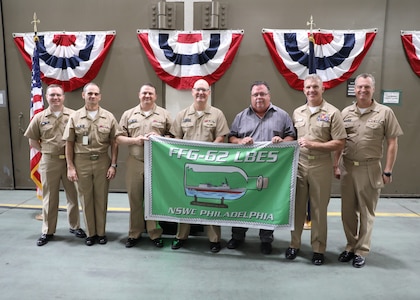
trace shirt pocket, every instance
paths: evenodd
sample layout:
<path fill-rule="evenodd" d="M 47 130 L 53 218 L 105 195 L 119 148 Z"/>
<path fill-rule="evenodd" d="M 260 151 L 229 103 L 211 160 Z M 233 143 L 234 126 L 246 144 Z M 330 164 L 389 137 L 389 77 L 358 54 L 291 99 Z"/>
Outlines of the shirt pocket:
<path fill-rule="evenodd" d="M 347 137 L 347 138 L 351 138 L 357 135 L 357 129 L 354 122 L 344 122 L 344 127 L 346 131 Z"/>
<path fill-rule="evenodd" d="M 98 137 L 98 141 L 102 143 L 106 143 L 109 142 L 109 138 L 111 130 L 108 126 L 100 125 L 99 125 L 95 128 L 97 128 Z"/>
<path fill-rule="evenodd" d="M 378 138 L 378 137 L 382 138 L 383 136 L 383 127 L 381 121 L 371 121 L 367 120 L 369 121 L 366 124 L 366 136 L 370 138 Z"/>
<path fill-rule="evenodd" d="M 306 129 L 305 131 L 306 125 L 306 123 L 304 119 L 297 119 L 296 121 L 295 119 L 294 125 L 296 129 L 298 137 L 301 137 L 305 135 L 306 133 Z"/>
<path fill-rule="evenodd" d="M 331 127 L 331 123 L 328 121 L 317 121 L 315 125 L 312 129 L 314 132 L 314 136 L 318 137 L 327 138 L 330 136 Z"/>
<path fill-rule="evenodd" d="M 76 138 L 76 142 L 79 143 L 83 143 L 83 136 L 88 135 L 87 128 L 85 124 L 77 124 L 74 129 Z"/>
<path fill-rule="evenodd" d="M 41 122 L 40 131 L 41 131 L 41 135 L 45 141 L 46 140 L 49 139 L 54 138 L 54 128 L 53 124 L 49 123 L 49 122 L 47 123 Z"/>
<path fill-rule="evenodd" d="M 217 122 L 215 120 L 209 119 L 205 119 L 203 125 L 203 136 L 204 134 L 203 140 L 206 141 L 213 141 L 215 138 L 215 134 Z"/>
<path fill-rule="evenodd" d="M 161 135 L 165 134 L 166 129 L 165 122 L 158 120 L 154 120 L 151 125 L 153 132 L 155 132 Z"/>
<path fill-rule="evenodd" d="M 128 136 L 133 137 L 135 137 L 139 135 L 138 133 L 141 129 L 141 126 L 139 122 L 132 122 L 128 124 Z"/>
<path fill-rule="evenodd" d="M 183 136 L 184 139 L 191 139 L 193 137 L 194 125 L 192 122 L 183 122 L 181 125 Z"/>

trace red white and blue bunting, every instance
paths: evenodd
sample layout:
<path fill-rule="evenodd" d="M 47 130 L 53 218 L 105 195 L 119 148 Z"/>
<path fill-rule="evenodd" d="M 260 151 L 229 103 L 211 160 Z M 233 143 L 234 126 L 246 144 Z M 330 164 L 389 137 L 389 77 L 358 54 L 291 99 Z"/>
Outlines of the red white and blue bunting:
<path fill-rule="evenodd" d="M 117 32 L 113 31 L 96 31 L 94 32 L 42 32 L 37 34 L 39 39 L 38 47 L 41 75 L 42 80 L 47 84 L 58 84 L 62 85 L 65 91 L 71 91 L 81 87 L 94 79 L 97 75 L 103 63 Z M 32 57 L 35 45 L 34 40 L 34 33 L 14 33 L 13 36 L 15 43 L 30 68 L 32 64 Z"/>
<path fill-rule="evenodd" d="M 323 30 L 321 29 L 313 31 L 314 43 L 314 57 L 310 58 L 310 44 L 309 40 L 310 30 L 289 30 L 263 29 L 262 34 L 270 54 L 275 65 L 291 87 L 297 90 L 303 90 L 303 79 L 309 74 L 309 61 L 313 60 L 317 74 L 322 78 L 326 89 L 334 87 L 348 79 L 359 66 L 367 52 L 372 44 L 378 29 L 354 30 L 348 30 L 344 31 L 334 30 Z"/>
<path fill-rule="evenodd" d="M 408 59 L 410 65 L 415 74 L 420 77 L 420 31 L 401 31 L 401 37 L 404 49 Z"/>
<path fill-rule="evenodd" d="M 231 65 L 239 47 L 243 37 L 243 30 L 228 30 L 184 31 L 139 30 L 137 30 L 138 38 L 145 51 L 150 62 L 158 77 L 166 83 L 176 89 L 192 89 L 194 82 L 198 79 L 206 79 L 210 85 L 219 80 Z"/>

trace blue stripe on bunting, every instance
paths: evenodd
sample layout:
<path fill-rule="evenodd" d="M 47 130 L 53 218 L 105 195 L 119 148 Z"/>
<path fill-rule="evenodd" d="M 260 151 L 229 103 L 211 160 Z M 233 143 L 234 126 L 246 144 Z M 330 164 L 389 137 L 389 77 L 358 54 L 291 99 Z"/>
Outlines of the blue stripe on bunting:
<path fill-rule="evenodd" d="M 316 69 L 321 70 L 325 70 L 339 65 L 348 58 L 352 50 L 355 46 L 355 34 L 344 34 L 344 44 L 340 51 L 331 56 L 327 57 L 314 57 Z M 309 54 L 301 51 L 298 47 L 296 37 L 296 33 L 284 33 L 285 46 L 286 50 L 289 54 L 293 61 L 297 62 L 300 64 L 309 68 Z"/>
<path fill-rule="evenodd" d="M 188 55 L 175 53 L 173 49 L 169 45 L 168 40 L 170 35 L 162 33 L 163 34 L 159 34 L 159 46 L 164 52 L 165 57 L 170 61 L 175 64 L 180 65 L 203 65 L 207 63 L 214 58 L 217 52 L 221 42 L 220 39 L 220 34 L 210 34 L 210 44 L 208 49 L 201 53 Z"/>
<path fill-rule="evenodd" d="M 73 69 L 77 68 L 80 64 L 80 62 L 89 60 L 93 47 L 94 47 L 95 35 L 86 35 L 86 47 L 79 51 L 79 56 L 73 56 L 68 58 L 64 57 L 59 57 L 49 54 L 46 49 L 44 42 L 44 36 L 39 36 L 39 57 L 48 65 L 55 68 L 68 69 L 68 68 Z"/>

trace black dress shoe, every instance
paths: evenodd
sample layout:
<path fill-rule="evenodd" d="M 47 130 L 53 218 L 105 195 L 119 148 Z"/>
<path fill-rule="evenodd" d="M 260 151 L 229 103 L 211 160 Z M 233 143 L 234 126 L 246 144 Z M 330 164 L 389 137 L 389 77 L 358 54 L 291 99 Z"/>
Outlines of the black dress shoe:
<path fill-rule="evenodd" d="M 210 242 L 210 251 L 213 253 L 218 253 L 221 249 L 221 243 L 219 242 Z"/>
<path fill-rule="evenodd" d="M 125 247 L 128 248 L 134 247 L 139 241 L 140 240 L 140 236 L 139 238 L 128 238 L 125 244 Z"/>
<path fill-rule="evenodd" d="M 232 238 L 227 244 L 227 248 L 230 249 L 235 249 L 239 247 L 239 245 L 243 243 L 243 240 L 239 240 Z"/>
<path fill-rule="evenodd" d="M 180 249 L 182 246 L 183 248 L 184 242 L 186 240 L 183 240 L 175 238 L 172 243 L 171 247 L 173 250 Z"/>
<path fill-rule="evenodd" d="M 363 256 L 359 255 L 355 255 L 353 259 L 352 265 L 356 268 L 360 268 L 364 267 L 365 263 L 365 258 Z"/>
<path fill-rule="evenodd" d="M 272 247 L 271 243 L 267 242 L 262 242 L 260 246 L 260 250 L 262 254 L 268 255 L 272 253 Z"/>
<path fill-rule="evenodd" d="M 98 236 L 98 240 L 99 244 L 103 245 L 107 244 L 108 241 L 106 236 Z"/>
<path fill-rule="evenodd" d="M 53 238 L 53 234 L 41 234 L 41 235 L 37 241 L 37 246 L 42 246 L 48 243 L 49 240 Z"/>
<path fill-rule="evenodd" d="M 162 239 L 161 238 L 157 238 L 153 240 L 152 239 L 153 244 L 158 248 L 162 248 L 164 245 L 164 243 Z"/>
<path fill-rule="evenodd" d="M 314 252 L 313 255 L 312 259 L 312 263 L 315 265 L 319 265 L 317 266 L 324 264 L 325 258 L 324 254 L 320 253 L 318 253 Z"/>
<path fill-rule="evenodd" d="M 299 251 L 299 249 L 289 247 L 286 251 L 285 256 L 286 258 L 290 260 L 294 260 L 296 258 Z"/>
<path fill-rule="evenodd" d="M 96 240 L 96 236 L 91 236 L 93 237 L 88 237 L 85 239 L 85 243 L 87 246 L 91 246 L 95 244 Z"/>
<path fill-rule="evenodd" d="M 343 262 L 348 262 L 354 258 L 354 252 L 344 251 L 339 255 L 338 260 L 338 261 Z"/>
<path fill-rule="evenodd" d="M 86 234 L 83 230 L 84 229 L 78 228 L 80 229 L 74 229 L 70 228 L 69 231 L 70 233 L 75 235 L 76 237 L 81 238 L 86 238 L 87 235 Z"/>

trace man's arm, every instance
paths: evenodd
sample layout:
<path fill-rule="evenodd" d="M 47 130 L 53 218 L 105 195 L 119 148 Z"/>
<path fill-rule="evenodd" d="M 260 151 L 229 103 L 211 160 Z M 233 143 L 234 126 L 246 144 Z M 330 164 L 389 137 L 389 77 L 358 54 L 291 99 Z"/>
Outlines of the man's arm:
<path fill-rule="evenodd" d="M 128 145 L 136 145 L 143 146 L 144 144 L 144 140 L 148 140 L 149 139 L 144 136 L 140 135 L 136 137 L 131 137 L 120 135 L 116 137 L 116 143 L 119 145 L 123 144 Z"/>
<path fill-rule="evenodd" d="M 65 148 L 66 159 L 67 167 L 67 176 L 70 181 L 75 182 L 73 181 L 78 181 L 78 178 L 74 163 L 74 141 L 66 141 Z"/>
<path fill-rule="evenodd" d="M 344 147 L 345 143 L 345 139 L 341 139 L 331 140 L 326 142 L 322 142 L 312 141 L 302 138 L 298 140 L 300 146 L 303 147 L 307 147 L 305 148 L 310 149 L 328 152 L 337 151 L 341 151 Z"/>
<path fill-rule="evenodd" d="M 116 140 L 116 138 L 113 138 L 111 142 L 111 166 L 109 166 L 107 173 L 107 179 L 110 179 L 108 180 L 115 178 L 117 165 L 118 153 L 118 144 Z"/>
<path fill-rule="evenodd" d="M 29 141 L 29 143 L 30 147 L 31 147 L 39 151 L 41 151 L 41 145 L 39 140 L 35 140 L 30 138 Z"/>
<path fill-rule="evenodd" d="M 214 143 L 223 143 L 225 138 L 225 136 L 218 136 L 214 141 Z"/>
<path fill-rule="evenodd" d="M 341 175 L 341 172 L 339 168 L 339 164 L 342 154 L 343 151 L 342 150 L 338 150 L 334 152 L 333 165 L 333 171 L 335 178 L 340 179 Z"/>
<path fill-rule="evenodd" d="M 291 136 L 286 136 L 287 137 L 283 138 L 283 141 L 287 142 L 288 141 L 294 141 L 295 139 L 295 137 Z"/>
<path fill-rule="evenodd" d="M 398 139 L 399 138 L 395 137 L 393 138 L 389 138 L 388 137 L 387 142 L 386 163 L 385 164 L 384 173 L 392 173 L 393 168 L 396 160 L 398 149 Z M 384 183 L 388 183 L 392 182 L 392 180 L 391 176 L 387 176 L 383 175 L 384 181 Z"/>

